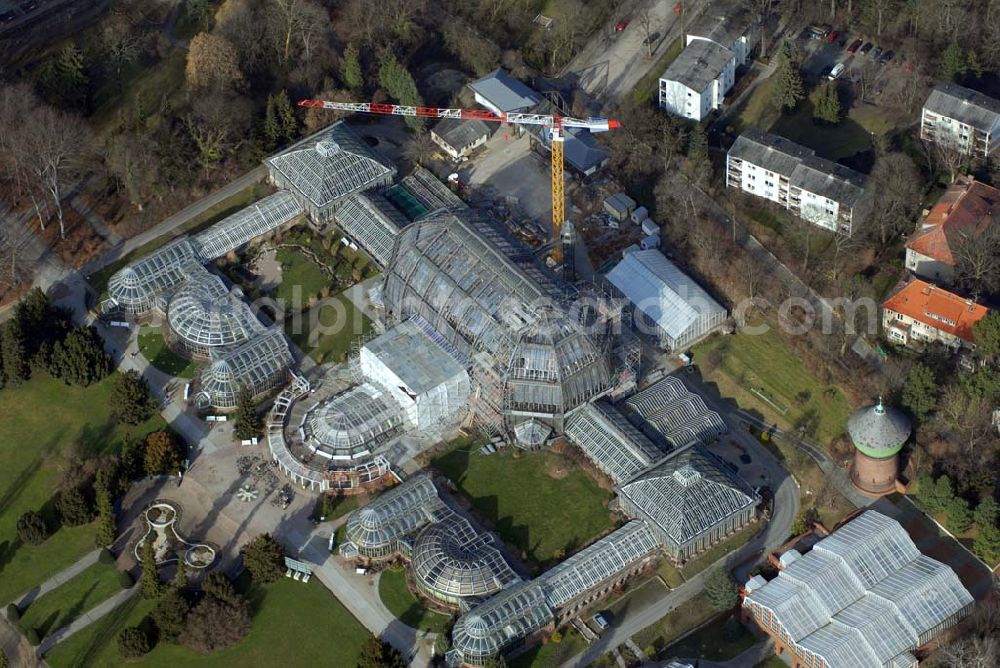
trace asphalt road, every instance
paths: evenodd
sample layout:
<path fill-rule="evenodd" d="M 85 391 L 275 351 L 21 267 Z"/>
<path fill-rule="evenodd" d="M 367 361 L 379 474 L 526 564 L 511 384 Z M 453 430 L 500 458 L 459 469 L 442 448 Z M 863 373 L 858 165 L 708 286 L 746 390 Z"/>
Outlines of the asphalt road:
<path fill-rule="evenodd" d="M 618 101 L 625 97 L 657 62 L 670 45 L 682 32 L 682 23 L 673 12 L 674 3 L 667 0 L 629 0 L 624 3 L 608 24 L 601 27 L 563 71 L 562 79 L 581 88 L 589 94 L 608 102 Z M 643 10 L 648 10 L 650 18 L 650 33 L 660 33 L 652 57 L 647 56 L 647 47 L 642 44 L 646 34 L 638 19 Z M 616 23 L 624 17 L 630 22 L 624 31 L 616 33 L 614 29 Z M 689 23 L 704 6 L 701 2 L 685 20 Z"/>

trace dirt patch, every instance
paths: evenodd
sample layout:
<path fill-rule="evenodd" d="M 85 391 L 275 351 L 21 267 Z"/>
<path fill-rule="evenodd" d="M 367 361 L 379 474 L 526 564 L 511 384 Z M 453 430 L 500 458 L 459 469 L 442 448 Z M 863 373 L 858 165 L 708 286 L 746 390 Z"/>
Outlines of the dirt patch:
<path fill-rule="evenodd" d="M 545 472 L 547 476 L 555 480 L 560 480 L 565 478 L 571 472 L 571 463 L 566 457 L 552 457 L 547 460 L 545 467 Z"/>

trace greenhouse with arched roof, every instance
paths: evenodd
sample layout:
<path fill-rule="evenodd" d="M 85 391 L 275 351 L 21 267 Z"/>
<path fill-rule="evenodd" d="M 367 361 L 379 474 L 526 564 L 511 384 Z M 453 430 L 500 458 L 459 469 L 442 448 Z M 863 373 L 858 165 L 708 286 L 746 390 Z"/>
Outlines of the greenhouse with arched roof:
<path fill-rule="evenodd" d="M 199 380 L 199 390 L 195 397 L 195 403 L 201 408 L 231 409 L 237 406 L 239 393 L 242 387 L 248 388 L 255 399 L 282 385 L 288 376 L 288 372 L 293 360 L 283 334 L 277 330 L 270 330 L 265 335 L 253 338 L 238 347 L 224 352 L 212 351 L 212 363 L 203 370 Z"/>
<path fill-rule="evenodd" d="M 183 352 L 195 358 L 209 359 L 211 351 L 238 345 L 263 332 L 265 328 L 242 299 L 242 294 L 238 289 L 230 290 L 221 278 L 200 267 L 198 271 L 172 296 L 167 307 L 168 341 Z"/>

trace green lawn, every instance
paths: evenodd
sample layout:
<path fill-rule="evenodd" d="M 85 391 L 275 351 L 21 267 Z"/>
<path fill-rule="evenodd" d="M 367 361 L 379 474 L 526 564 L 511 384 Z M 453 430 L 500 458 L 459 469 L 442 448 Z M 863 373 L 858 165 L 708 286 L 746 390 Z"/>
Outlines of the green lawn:
<path fill-rule="evenodd" d="M 318 498 L 314 508 L 314 517 L 318 520 L 321 516 L 327 521 L 335 520 L 345 515 L 358 508 L 361 495 L 337 496 L 327 493 Z"/>
<path fill-rule="evenodd" d="M 362 313 L 342 294 L 327 299 L 320 305 L 300 314 L 292 314 L 287 317 L 284 324 L 285 331 L 295 344 L 318 363 L 340 362 L 345 360 L 353 341 L 368 334 L 372 328 L 372 322 Z"/>
<path fill-rule="evenodd" d="M 75 577 L 31 603 L 27 609 L 22 611 L 22 617 L 19 626 L 25 630 L 33 628 L 43 637 L 67 625 L 100 603 L 121 590 L 117 570 L 114 566 L 97 563 L 91 566 Z"/>
<path fill-rule="evenodd" d="M 715 661 L 727 661 L 734 658 L 757 643 L 758 639 L 733 616 L 726 619 L 716 621 L 670 646 L 663 653 L 664 657 L 700 658 Z"/>
<path fill-rule="evenodd" d="M 823 385 L 786 345 L 780 335 L 772 328 L 766 334 L 757 335 L 741 332 L 731 336 L 712 336 L 693 348 L 694 360 L 706 381 L 717 384 L 721 396 L 734 398 L 740 407 L 757 412 L 766 420 L 784 429 L 802 430 L 807 437 L 825 445 L 844 432 L 851 408 L 843 392 L 836 385 Z"/>
<path fill-rule="evenodd" d="M 147 668 L 245 668 L 251 666 L 280 666 L 284 668 L 310 668 L 314 666 L 354 666 L 368 633 L 333 596 L 315 579 L 306 584 L 282 577 L 275 583 L 251 589 L 250 596 L 254 606 L 253 628 L 243 643 L 226 651 L 204 656 L 176 645 L 160 643 L 142 661 L 126 663 L 119 657 L 115 638 L 122 628 L 139 624 L 153 608 L 152 604 L 136 597 L 108 616 L 56 646 L 45 658 L 53 668 L 106 668 L 128 666 Z"/>
<path fill-rule="evenodd" d="M 632 586 L 625 594 L 605 605 L 598 604 L 594 611 L 605 611 L 612 621 L 625 617 L 630 610 L 641 610 L 662 598 L 668 591 L 657 578 L 650 578 L 638 586 Z"/>
<path fill-rule="evenodd" d="M 715 545 L 706 551 L 696 556 L 691 560 L 684 564 L 680 571 L 684 578 L 690 578 L 709 567 L 724 556 L 744 545 L 762 529 L 761 525 L 756 523 L 750 525 L 722 542 Z"/>
<path fill-rule="evenodd" d="M 678 637 L 684 633 L 711 618 L 716 612 L 711 606 L 704 594 L 699 594 L 676 608 L 656 622 L 643 629 L 633 636 L 634 641 L 650 656 L 654 656 L 671 644 Z"/>
<path fill-rule="evenodd" d="M 503 540 L 517 549 L 523 558 L 542 566 L 556 562 L 577 551 L 597 535 L 615 527 L 606 505 L 612 497 L 611 493 L 599 487 L 593 479 L 567 458 L 549 451 L 536 452 L 506 451 L 487 456 L 478 453 L 480 443 L 463 441 L 456 447 L 432 461 L 432 465 L 453 481 L 470 500 L 479 513 L 491 522 Z"/>
<path fill-rule="evenodd" d="M 111 378 L 86 388 L 71 386 L 45 375 L 39 375 L 20 387 L 0 389 L 0 413 L 5 421 L 0 436 L 0 604 L 5 604 L 66 567 L 94 548 L 93 526 L 59 527 L 43 544 L 36 546 L 22 545 L 16 536 L 16 520 L 27 510 L 41 511 L 48 518 L 53 518 L 52 501 L 63 470 L 77 465 L 81 456 L 115 451 L 121 444 L 122 437 L 128 432 L 137 437 L 166 426 L 158 415 L 145 424 L 135 427 L 119 426 L 112 422 L 109 413 Z"/>
<path fill-rule="evenodd" d="M 332 278 L 321 269 L 317 264 L 296 248 L 282 247 L 276 251 L 276 257 L 282 268 L 282 279 L 275 292 L 275 298 L 285 305 L 285 309 L 303 310 L 310 299 L 319 296 L 322 290 L 332 285 Z"/>
<path fill-rule="evenodd" d="M 558 643 L 550 641 L 545 645 L 535 646 L 527 650 L 522 654 L 508 661 L 509 668 L 551 668 L 558 666 L 586 649 L 588 643 L 573 629 L 561 629 L 562 637 Z"/>
<path fill-rule="evenodd" d="M 156 368 L 172 376 L 181 378 L 190 379 L 194 377 L 197 371 L 197 364 L 191 360 L 185 358 L 175 353 L 167 346 L 160 328 L 152 326 L 145 325 L 140 328 L 138 336 L 138 344 L 141 354 Z"/>
<path fill-rule="evenodd" d="M 740 131 L 748 127 L 755 127 L 772 132 L 813 149 L 823 157 L 834 160 L 850 156 L 870 148 L 873 134 L 886 134 L 898 125 L 897 120 L 882 108 L 866 104 L 857 104 L 849 110 L 841 122 L 835 125 L 823 125 L 815 123 L 812 117 L 814 100 L 819 96 L 820 87 L 815 88 L 806 100 L 802 101 L 794 112 L 783 114 L 770 102 L 775 79 L 772 77 L 760 84 L 747 101 L 737 117 L 734 129 Z"/>
<path fill-rule="evenodd" d="M 427 609 L 414 595 L 407 586 L 405 571 L 401 568 L 383 571 L 379 577 L 379 597 L 393 615 L 405 624 L 417 629 L 430 631 L 436 633 L 443 633 L 448 630 L 449 622 L 449 617 Z"/>
<path fill-rule="evenodd" d="M 773 656 L 757 664 L 754 668 L 788 668 L 788 665 L 780 658 L 776 656 Z"/>

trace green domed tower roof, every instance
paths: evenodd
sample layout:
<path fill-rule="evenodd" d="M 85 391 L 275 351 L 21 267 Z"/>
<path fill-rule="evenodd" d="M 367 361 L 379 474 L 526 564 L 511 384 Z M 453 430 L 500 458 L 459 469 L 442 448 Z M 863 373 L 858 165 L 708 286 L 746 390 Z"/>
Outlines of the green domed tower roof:
<path fill-rule="evenodd" d="M 877 459 L 890 457 L 898 453 L 910 436 L 911 424 L 906 415 L 896 409 L 885 407 L 880 398 L 878 404 L 857 410 L 848 420 L 848 430 L 854 446 L 864 454 Z"/>

